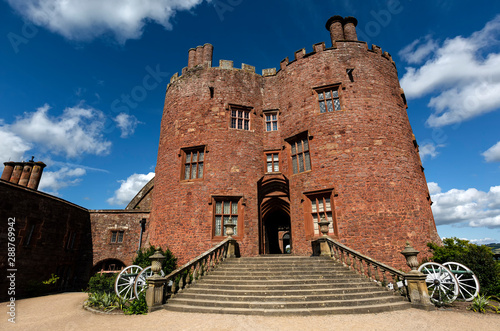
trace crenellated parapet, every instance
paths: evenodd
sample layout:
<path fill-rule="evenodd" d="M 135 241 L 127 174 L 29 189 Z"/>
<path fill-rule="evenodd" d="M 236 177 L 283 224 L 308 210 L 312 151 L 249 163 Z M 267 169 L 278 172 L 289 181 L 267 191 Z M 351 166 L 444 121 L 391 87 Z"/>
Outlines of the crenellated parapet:
<path fill-rule="evenodd" d="M 320 42 L 313 45 L 311 52 L 307 53 L 305 47 L 294 52 L 294 57 L 291 61 L 287 56 L 280 63 L 278 72 L 275 68 L 268 68 L 262 70 L 261 76 L 266 77 L 275 76 L 280 70 L 284 70 L 290 65 L 296 62 L 322 52 L 327 51 L 340 51 L 353 43 L 360 45 L 368 52 L 375 53 L 388 60 L 395 66 L 395 63 L 388 52 L 383 52 L 380 46 L 372 45 L 370 49 L 365 41 L 358 41 L 356 29 L 357 23 L 357 19 L 353 17 L 342 17 L 337 15 L 331 17 L 327 22 L 325 26 L 330 33 L 332 47 L 326 47 L 325 42 Z M 200 70 L 208 68 L 212 68 L 213 45 L 207 44 L 190 49 L 188 53 L 188 66 L 182 69 L 181 75 L 175 73 L 171 78 L 170 83 L 172 83 L 191 70 Z M 255 67 L 244 63 L 241 65 L 241 69 L 233 67 L 233 61 L 227 60 L 220 60 L 218 69 L 238 70 L 255 73 Z"/>

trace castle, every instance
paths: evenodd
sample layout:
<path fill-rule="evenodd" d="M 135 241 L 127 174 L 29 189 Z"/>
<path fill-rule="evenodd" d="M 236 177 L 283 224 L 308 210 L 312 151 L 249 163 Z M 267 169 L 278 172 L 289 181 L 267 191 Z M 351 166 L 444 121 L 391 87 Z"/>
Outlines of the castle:
<path fill-rule="evenodd" d="M 296 255 L 311 255 L 311 241 L 320 236 L 317 224 L 323 219 L 330 221 L 329 235 L 348 246 L 382 262 L 401 267 L 403 263 L 399 252 L 407 240 L 416 248 L 424 252 L 427 241 L 439 241 L 430 205 L 431 201 L 418 152 L 418 147 L 408 119 L 406 99 L 399 83 L 395 64 L 390 55 L 379 47 L 357 40 L 355 17 L 332 16 L 325 26 L 330 33 L 332 46 L 327 48 L 324 42 L 314 44 L 312 53 L 302 49 L 295 52 L 295 58 L 281 60 L 280 69 L 264 69 L 261 75 L 257 74 L 254 67 L 244 64 L 241 69 L 234 68 L 232 61 L 221 60 L 218 67 L 212 67 L 213 45 L 207 44 L 189 50 L 188 66 L 182 70 L 182 75 L 175 74 L 167 88 L 162 120 L 150 221 L 150 242 L 156 245 L 168 246 L 184 263 L 223 239 L 225 223 L 233 221 L 242 256 L 289 253 Z"/>
<path fill-rule="evenodd" d="M 17 277 L 19 295 L 30 295 L 26 289 L 30 282 L 39 284 L 55 273 L 59 276 L 58 289 L 83 289 L 91 273 L 101 270 L 114 271 L 131 264 L 137 250 L 149 243 L 169 248 L 182 264 L 211 248 L 225 238 L 225 223 L 236 223 L 234 238 L 238 241 L 241 256 L 288 253 L 305 257 L 312 254 L 311 242 L 320 237 L 318 222 L 329 220 L 329 236 L 369 257 L 397 268 L 405 268 L 403 259 L 399 253 L 407 240 L 426 257 L 426 242 L 440 242 L 432 214 L 430 197 L 418 152 L 418 146 L 408 119 L 406 99 L 398 81 L 396 66 L 390 55 L 379 47 L 357 40 L 355 18 L 334 16 L 325 23 L 333 45 L 327 48 L 324 42 L 314 44 L 312 52 L 297 50 L 293 60 L 282 59 L 279 70 L 265 68 L 259 76 L 254 67 L 243 64 L 241 69 L 234 68 L 232 61 L 221 60 L 218 67 L 212 67 L 213 45 L 207 44 L 189 50 L 188 66 L 172 77 L 166 92 L 155 177 L 136 196 L 124 210 L 90 210 L 36 190 L 44 167 L 42 162 L 6 162 L 0 181 L 0 210 L 8 221 L 15 220 L 17 268 L 24 271 Z M 0 236 L 7 243 L 8 222 L 2 222 Z M 6 268 L 8 262 L 5 254 L 0 260 L 0 266 Z M 0 285 L 9 286 L 5 278 Z"/>

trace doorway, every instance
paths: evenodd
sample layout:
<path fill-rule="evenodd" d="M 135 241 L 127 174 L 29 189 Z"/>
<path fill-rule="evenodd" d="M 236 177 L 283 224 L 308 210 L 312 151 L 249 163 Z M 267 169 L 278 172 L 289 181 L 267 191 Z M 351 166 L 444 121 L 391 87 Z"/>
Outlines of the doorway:
<path fill-rule="evenodd" d="M 267 175 L 261 178 L 258 183 L 259 205 L 259 254 L 289 254 L 293 251 L 290 215 L 289 185 L 288 180 L 283 174 L 278 175 L 274 174 L 272 175 Z"/>

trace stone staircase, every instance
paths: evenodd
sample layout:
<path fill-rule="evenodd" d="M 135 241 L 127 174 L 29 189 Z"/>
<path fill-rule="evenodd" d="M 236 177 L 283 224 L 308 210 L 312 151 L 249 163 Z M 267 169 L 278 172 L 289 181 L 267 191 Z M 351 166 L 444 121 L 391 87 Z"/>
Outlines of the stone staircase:
<path fill-rule="evenodd" d="M 410 308 L 410 303 L 400 296 L 395 296 L 393 292 L 381 287 L 326 257 L 300 257 L 284 255 L 268 255 L 257 257 L 231 258 L 225 261 L 219 268 L 168 300 L 167 304 L 163 306 L 166 310 L 187 312 L 268 315 L 303 315 L 371 313 L 406 309 Z"/>

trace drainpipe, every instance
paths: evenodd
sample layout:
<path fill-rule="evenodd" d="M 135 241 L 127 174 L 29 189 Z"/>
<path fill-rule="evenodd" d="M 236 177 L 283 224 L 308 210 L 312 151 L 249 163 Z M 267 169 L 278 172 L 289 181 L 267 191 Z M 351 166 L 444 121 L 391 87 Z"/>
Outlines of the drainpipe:
<path fill-rule="evenodd" d="M 142 218 L 144 219 L 140 220 L 140 224 L 141 228 L 140 233 L 140 237 L 138 247 L 138 252 L 137 250 L 138 254 L 141 250 L 142 241 L 143 233 L 145 230 L 146 219 Z"/>

